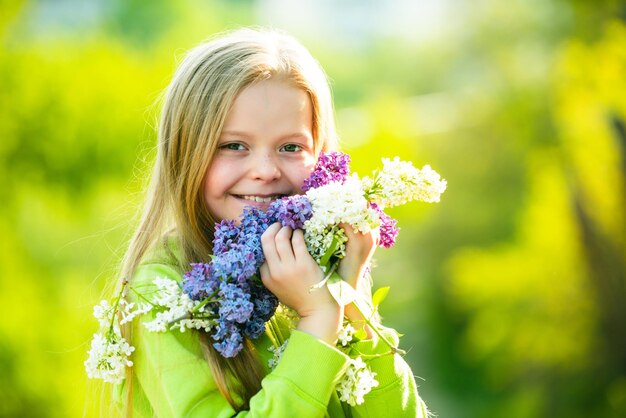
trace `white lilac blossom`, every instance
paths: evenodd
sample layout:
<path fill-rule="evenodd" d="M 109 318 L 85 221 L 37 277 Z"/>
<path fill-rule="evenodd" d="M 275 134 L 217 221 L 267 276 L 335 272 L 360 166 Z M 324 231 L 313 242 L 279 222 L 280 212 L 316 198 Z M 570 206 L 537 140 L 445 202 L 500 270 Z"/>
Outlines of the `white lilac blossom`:
<path fill-rule="evenodd" d="M 185 328 L 206 329 L 210 328 L 210 323 L 195 319 L 181 319 L 180 316 L 184 315 L 198 304 L 180 291 L 175 281 L 157 277 L 154 281 L 158 290 L 153 302 L 145 302 L 141 303 L 129 302 L 123 297 L 127 283 L 125 283 L 117 297 L 113 306 L 105 299 L 94 307 L 93 313 L 100 326 L 100 331 L 93 335 L 87 359 L 84 363 L 88 377 L 100 379 L 115 384 L 121 383 L 125 376 L 125 368 L 133 365 L 130 357 L 135 348 L 128 343 L 121 335 L 120 325 L 131 322 L 136 316 L 144 314 L 154 309 L 166 309 L 157 313 L 154 321 L 145 324 L 148 329 L 154 331 L 165 331 L 170 322 L 177 320 L 174 326 L 179 327 L 182 332 Z"/>
<path fill-rule="evenodd" d="M 326 227 L 344 223 L 350 224 L 358 231 L 366 233 L 380 225 L 380 219 L 377 212 L 368 205 L 361 182 L 356 175 L 347 178 L 344 183 L 332 182 L 317 188 L 309 189 L 306 194 L 311 203 L 313 216 L 303 224 L 305 230 L 312 229 L 316 231 L 323 231 Z"/>
<path fill-rule="evenodd" d="M 182 292 L 176 281 L 171 279 L 158 277 L 153 280 L 157 290 L 153 303 L 157 309 L 162 311 L 156 313 L 154 320 L 143 324 L 149 331 L 156 332 L 164 332 L 170 329 L 177 329 L 183 333 L 186 329 L 203 329 L 207 332 L 211 330 L 213 324 L 211 320 L 205 318 L 191 317 L 191 313 L 195 308 L 199 314 L 206 314 L 204 307 L 200 306 L 200 302 L 191 300 L 188 295 Z"/>
<path fill-rule="evenodd" d="M 88 377 L 100 379 L 112 383 L 119 383 L 124 379 L 126 367 L 132 367 L 132 362 L 130 356 L 134 349 L 121 335 L 120 327 L 116 322 L 116 315 L 120 307 L 120 302 L 122 299 L 123 287 L 112 306 L 107 300 L 103 300 L 98 304 L 94 306 L 93 314 L 99 324 L 99 331 L 93 336 L 88 354 L 88 357 L 84 364 Z"/>
<path fill-rule="evenodd" d="M 413 200 L 428 202 L 439 202 L 441 194 L 445 191 L 447 184 L 428 164 L 420 170 L 413 166 L 412 162 L 402 161 L 396 156 L 393 160 L 383 158 L 383 168 L 375 174 L 373 179 L 368 177 L 363 178 L 363 184 L 370 202 L 377 204 L 382 209 L 401 205 Z"/>
<path fill-rule="evenodd" d="M 321 262 L 324 255 L 333 245 L 334 240 L 335 249 L 330 256 L 339 259 L 343 258 L 345 255 L 346 244 L 348 240 L 344 230 L 337 225 L 326 226 L 323 230 L 319 230 L 312 228 L 305 229 L 304 237 L 308 250 L 311 255 L 322 268 L 324 270 L 326 270 L 326 266 Z"/>
<path fill-rule="evenodd" d="M 271 357 L 268 361 L 268 367 L 272 370 L 276 368 L 282 357 L 284 351 L 286 347 L 289 340 L 290 339 L 286 339 L 283 344 L 278 347 L 272 346 L 268 347 L 268 351 L 272 352 L 273 354 L 272 359 Z"/>
<path fill-rule="evenodd" d="M 119 334 L 105 335 L 101 333 L 95 333 L 91 343 L 91 347 L 88 354 L 88 358 L 84 363 L 88 377 L 101 379 L 107 382 L 118 384 L 125 378 L 125 368 L 133 365 L 129 358 L 134 349 Z"/>
<path fill-rule="evenodd" d="M 111 326 L 111 324 L 114 319 L 115 312 L 115 308 L 109 304 L 108 300 L 102 300 L 99 304 L 95 305 L 93 311 L 93 315 L 98 321 L 100 328 L 105 329 Z"/>
<path fill-rule="evenodd" d="M 344 347 L 348 345 L 353 339 L 353 337 L 356 331 L 352 325 L 350 324 L 346 324 L 340 331 L 338 338 L 339 343 Z"/>
<path fill-rule="evenodd" d="M 154 304 L 145 302 L 141 303 L 137 303 L 133 302 L 128 303 L 126 299 L 122 298 L 119 302 L 119 310 L 121 318 L 118 324 L 122 325 L 131 322 L 136 316 L 144 314 L 152 310 Z"/>
<path fill-rule="evenodd" d="M 415 200 L 427 202 L 438 202 L 446 187 L 446 181 L 440 178 L 439 174 L 426 165 L 420 170 L 414 167 L 411 162 L 401 161 L 397 156 L 393 159 L 383 159 L 383 168 L 373 173 L 373 178 L 367 177 L 360 179 L 354 174 L 349 177 L 349 156 L 340 152 L 321 153 L 311 175 L 305 182 L 303 188 L 313 207 L 313 217 L 305 225 L 305 231 L 311 229 L 305 236 L 310 252 L 312 248 L 319 249 L 320 238 L 315 239 L 315 235 L 327 235 L 330 226 L 343 222 L 348 223 L 358 231 L 365 232 L 380 226 L 380 246 L 386 248 L 393 246 L 398 233 L 397 222 L 384 212 L 384 208 L 396 206 Z"/>
<path fill-rule="evenodd" d="M 339 382 L 337 388 L 341 401 L 346 402 L 352 406 L 364 404 L 364 396 L 370 392 L 374 387 L 378 386 L 378 381 L 375 379 L 376 373 L 372 372 L 360 356 L 354 359 L 350 359 L 348 367 L 344 375 Z"/>

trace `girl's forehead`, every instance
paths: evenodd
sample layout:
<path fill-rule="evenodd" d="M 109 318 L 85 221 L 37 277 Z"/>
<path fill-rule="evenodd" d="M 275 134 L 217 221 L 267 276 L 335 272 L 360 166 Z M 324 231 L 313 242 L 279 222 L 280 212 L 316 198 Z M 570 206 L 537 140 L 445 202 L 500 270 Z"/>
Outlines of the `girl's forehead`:
<path fill-rule="evenodd" d="M 288 134 L 299 132 L 307 132 L 310 136 L 313 129 L 313 107 L 308 93 L 303 90 L 283 81 L 266 80 L 251 85 L 242 90 L 235 99 L 227 115 L 223 130 L 223 132 L 251 133 L 256 132 L 281 132 Z"/>

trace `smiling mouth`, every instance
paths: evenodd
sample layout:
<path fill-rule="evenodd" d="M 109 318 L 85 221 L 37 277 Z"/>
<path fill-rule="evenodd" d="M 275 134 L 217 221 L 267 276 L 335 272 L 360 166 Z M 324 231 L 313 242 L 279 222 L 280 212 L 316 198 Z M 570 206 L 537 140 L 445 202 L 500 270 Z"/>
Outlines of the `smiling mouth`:
<path fill-rule="evenodd" d="M 279 194 L 277 195 L 266 196 L 246 195 L 234 195 L 237 197 L 244 200 L 260 203 L 269 203 L 273 201 L 281 198 L 286 195 Z"/>

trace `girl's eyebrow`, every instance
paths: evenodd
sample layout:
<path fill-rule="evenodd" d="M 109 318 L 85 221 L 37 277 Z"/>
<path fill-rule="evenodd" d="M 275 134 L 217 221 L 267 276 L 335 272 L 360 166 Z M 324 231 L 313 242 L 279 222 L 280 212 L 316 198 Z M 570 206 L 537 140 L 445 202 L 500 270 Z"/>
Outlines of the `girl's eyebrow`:
<path fill-rule="evenodd" d="M 288 134 L 280 137 L 280 140 L 296 139 L 297 138 L 305 139 L 307 140 L 312 139 L 311 135 L 305 132 L 296 132 L 294 133 Z"/>
<path fill-rule="evenodd" d="M 286 140 L 291 139 L 302 138 L 307 140 L 312 139 L 310 133 L 304 132 L 296 132 L 287 134 L 279 137 L 279 140 Z M 252 136 L 248 133 L 243 131 L 231 130 L 223 130 L 220 136 L 224 136 L 225 135 L 230 136 L 243 137 L 247 137 Z"/>
<path fill-rule="evenodd" d="M 221 135 L 227 135 L 244 137 L 249 135 L 246 132 L 233 130 L 223 130 L 221 133 Z"/>

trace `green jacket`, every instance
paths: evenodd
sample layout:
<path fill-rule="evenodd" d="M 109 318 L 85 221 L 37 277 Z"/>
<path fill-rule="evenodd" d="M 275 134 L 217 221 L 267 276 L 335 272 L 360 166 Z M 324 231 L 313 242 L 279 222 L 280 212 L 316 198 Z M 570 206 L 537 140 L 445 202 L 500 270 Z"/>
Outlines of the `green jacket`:
<path fill-rule="evenodd" d="M 141 323 L 154 319 L 150 313 L 134 320 L 131 343 L 136 349 L 132 356 L 132 385 L 119 384 L 118 399 L 123 405 L 131 386 L 133 417 L 274 417 L 278 418 L 339 417 L 427 417 L 427 409 L 417 392 L 414 377 L 408 364 L 398 355 L 386 355 L 372 359 L 369 364 L 379 383 L 365 398 L 364 404 L 353 407 L 341 402 L 334 388 L 347 366 L 349 357 L 335 348 L 304 332 L 293 330 L 280 362 L 273 371 L 266 366 L 272 354 L 268 349 L 272 344 L 267 334 L 253 342 L 267 374 L 262 381 L 262 388 L 250 401 L 250 409 L 237 414 L 217 389 L 208 364 L 203 355 L 197 332 L 173 330 L 161 333 L 148 331 Z M 180 282 L 182 276 L 166 256 L 151 256 L 139 266 L 130 285 L 144 293 L 150 290 L 154 277 L 166 277 Z M 364 354 L 384 354 L 390 349 L 376 336 L 370 340 L 356 342 L 355 349 Z M 398 336 L 394 330 L 384 328 L 385 337 L 397 344 Z"/>

